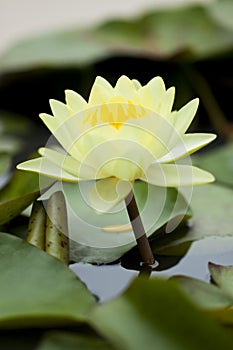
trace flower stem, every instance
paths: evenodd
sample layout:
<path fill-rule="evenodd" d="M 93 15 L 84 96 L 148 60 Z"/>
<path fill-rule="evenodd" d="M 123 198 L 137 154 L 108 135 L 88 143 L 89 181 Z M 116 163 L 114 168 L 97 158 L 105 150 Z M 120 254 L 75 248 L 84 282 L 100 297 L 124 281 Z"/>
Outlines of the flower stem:
<path fill-rule="evenodd" d="M 45 232 L 46 212 L 42 202 L 40 201 L 35 200 L 32 209 L 31 215 L 29 221 L 28 232 L 26 240 L 33 245 L 39 248 L 40 249 L 44 250 L 45 244 Z"/>
<path fill-rule="evenodd" d="M 152 265 L 155 263 L 155 259 L 152 252 L 149 242 L 144 229 L 138 209 L 135 198 L 132 190 L 128 195 L 125 200 L 127 210 L 132 226 L 133 230 L 140 254 L 144 264 L 147 265 Z"/>
<path fill-rule="evenodd" d="M 69 239 L 68 235 L 67 212 L 66 205 L 64 196 L 62 192 L 59 191 L 52 194 L 48 201 L 47 210 L 47 216 L 45 232 L 45 249 L 47 253 L 55 257 L 63 262 L 68 265 L 69 261 Z"/>

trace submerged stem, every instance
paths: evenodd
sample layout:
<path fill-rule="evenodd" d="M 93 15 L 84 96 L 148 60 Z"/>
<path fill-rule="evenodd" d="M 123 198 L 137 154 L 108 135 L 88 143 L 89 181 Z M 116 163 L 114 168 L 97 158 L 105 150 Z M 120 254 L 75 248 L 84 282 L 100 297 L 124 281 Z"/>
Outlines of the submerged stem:
<path fill-rule="evenodd" d="M 28 232 L 26 240 L 33 245 L 43 250 L 44 250 L 45 244 L 45 232 L 46 212 L 42 202 L 40 201 L 35 200 L 33 204 L 31 215 L 29 221 Z"/>
<path fill-rule="evenodd" d="M 132 190 L 128 195 L 125 200 L 127 210 L 132 226 L 133 230 L 140 254 L 144 264 L 147 265 L 152 265 L 155 263 L 155 259 L 152 252 L 148 239 L 146 235 L 140 215 L 138 209 L 135 198 Z"/>
<path fill-rule="evenodd" d="M 68 265 L 69 261 L 69 239 L 68 235 L 67 212 L 66 205 L 64 196 L 62 192 L 59 191 L 52 194 L 48 201 L 47 210 L 47 216 L 45 233 L 45 249 L 47 253 L 55 257 L 63 262 Z"/>

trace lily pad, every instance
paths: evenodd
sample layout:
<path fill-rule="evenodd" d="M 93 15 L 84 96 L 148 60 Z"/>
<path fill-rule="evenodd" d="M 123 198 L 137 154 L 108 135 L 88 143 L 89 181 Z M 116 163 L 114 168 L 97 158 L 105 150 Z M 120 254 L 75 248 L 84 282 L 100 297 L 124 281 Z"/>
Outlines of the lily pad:
<path fill-rule="evenodd" d="M 25 70 L 42 67 L 58 67 L 71 66 L 82 67 L 97 61 L 101 59 L 105 59 L 109 55 L 109 51 L 104 43 L 102 43 L 94 38 L 92 33 L 82 30 L 75 30 L 73 31 L 68 31 L 60 33 L 50 34 L 35 38 L 21 41 L 3 55 L 0 60 L 2 64 L 1 69 L 3 71 L 20 70 Z"/>
<path fill-rule="evenodd" d="M 209 12 L 215 20 L 217 20 L 223 27 L 228 28 L 232 30 L 233 28 L 233 23 L 232 19 L 233 13 L 233 2 L 230 0 L 220 0 L 218 1 L 214 1 L 209 7 Z"/>
<path fill-rule="evenodd" d="M 45 35 L 20 42 L 4 53 L 0 59 L 1 70 L 7 72 L 17 70 L 27 70 L 45 67 L 83 67 L 117 55 L 134 55 L 151 59 L 165 60 L 178 55 L 184 59 L 201 59 L 210 57 L 223 52 L 230 52 L 233 44 L 232 27 L 222 25 L 224 18 L 229 22 L 230 15 L 226 9 L 221 10 L 221 15 L 215 16 L 221 8 L 220 2 L 218 8 L 211 12 L 209 5 L 196 5 L 171 9 L 158 10 L 134 19 L 109 21 L 100 26 L 96 26 L 87 30 L 80 29 L 52 34 Z"/>
<path fill-rule="evenodd" d="M 75 350 L 79 349 L 86 350 L 114 350 L 115 348 L 107 342 L 96 337 L 77 334 L 64 332 L 51 332 L 46 334 L 43 339 L 41 343 L 37 348 L 37 350 Z"/>
<path fill-rule="evenodd" d="M 0 190 L 0 225 L 1 225 L 11 220 L 17 216 L 35 200 L 40 194 L 39 181 L 39 177 L 37 174 L 26 172 L 20 171 L 16 171 L 6 186 Z"/>
<path fill-rule="evenodd" d="M 221 323 L 225 325 L 233 326 L 233 266 L 223 266 L 212 263 L 209 263 L 209 268 L 211 275 L 211 279 L 215 284 L 215 285 L 186 276 L 175 276 L 171 279 L 176 281 L 185 293 L 195 301 L 199 305 L 203 308 L 207 310 L 211 315 Z"/>
<path fill-rule="evenodd" d="M 112 301 L 96 307 L 92 312 L 89 320 L 93 327 L 119 349 L 136 350 L 157 348 L 158 349 L 180 350 L 197 349 L 231 349 L 233 346 L 233 341 L 231 337 L 207 315 L 195 306 L 180 290 L 174 282 L 157 279 L 153 279 L 137 278 L 131 285 L 124 295 Z"/>
<path fill-rule="evenodd" d="M 233 305 L 233 297 L 227 295 L 222 288 L 218 288 L 218 287 L 212 284 L 193 278 L 186 276 L 174 276 L 172 279 L 176 280 L 189 297 L 199 305 L 204 308 L 209 309 L 220 309 L 229 307 Z"/>
<path fill-rule="evenodd" d="M 79 279 L 61 262 L 17 237 L 5 233 L 1 233 L 0 238 L 0 283 L 1 287 L 0 292 L 0 328 L 43 327 L 58 325 L 66 325 L 84 321 L 87 310 L 95 304 L 94 298 Z"/>
<path fill-rule="evenodd" d="M 209 268 L 211 275 L 212 279 L 216 285 L 224 291 L 227 295 L 233 299 L 233 266 L 223 266 L 211 263 L 209 263 Z"/>
<path fill-rule="evenodd" d="M 80 186 L 63 182 L 62 186 L 67 202 L 68 217 L 69 223 L 69 233 L 71 241 L 71 260 L 77 262 L 81 261 L 95 263 L 108 263 L 120 258 L 123 254 L 137 244 L 129 220 L 124 201 L 119 204 L 114 210 L 105 214 L 98 214 L 91 206 L 87 199 L 87 194 L 92 182 L 84 182 Z M 148 236 L 152 235 L 156 230 L 169 222 L 171 225 L 178 225 L 184 219 L 191 216 L 188 205 L 183 196 L 175 189 L 168 189 L 149 185 L 141 181 L 137 181 L 134 186 L 135 195 L 139 208 L 141 217 Z"/>
<path fill-rule="evenodd" d="M 198 164 L 200 167 L 213 173 L 219 183 L 230 186 L 233 186 L 233 143 L 229 143 L 200 156 L 196 156 L 194 159 L 195 164 Z"/>
<path fill-rule="evenodd" d="M 233 205 L 232 207 L 233 190 L 216 184 L 210 184 L 208 185 L 193 187 L 193 193 L 190 205 L 192 210 L 193 218 L 189 223 L 189 227 L 188 227 L 185 235 L 174 235 L 174 239 L 166 244 L 160 249 L 161 254 L 164 250 L 165 255 L 168 247 L 169 247 L 168 253 L 171 247 L 179 246 L 185 242 L 190 242 L 211 236 L 222 237 L 233 237 Z"/>

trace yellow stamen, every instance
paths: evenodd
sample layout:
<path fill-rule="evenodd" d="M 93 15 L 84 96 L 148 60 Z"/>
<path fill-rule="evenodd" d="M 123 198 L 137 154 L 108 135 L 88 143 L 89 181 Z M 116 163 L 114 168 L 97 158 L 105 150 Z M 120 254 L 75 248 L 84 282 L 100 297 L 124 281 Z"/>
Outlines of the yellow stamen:
<path fill-rule="evenodd" d="M 92 109 L 92 111 L 84 120 L 84 124 L 89 122 L 92 127 L 95 127 L 98 122 L 108 123 L 116 129 L 119 130 L 124 123 L 128 120 L 132 119 L 136 119 L 145 116 L 146 112 L 145 108 L 141 105 L 136 105 L 130 100 L 126 101 L 126 100 L 119 96 L 111 98 L 108 102 L 104 102 L 99 106 L 94 107 L 94 113 Z"/>

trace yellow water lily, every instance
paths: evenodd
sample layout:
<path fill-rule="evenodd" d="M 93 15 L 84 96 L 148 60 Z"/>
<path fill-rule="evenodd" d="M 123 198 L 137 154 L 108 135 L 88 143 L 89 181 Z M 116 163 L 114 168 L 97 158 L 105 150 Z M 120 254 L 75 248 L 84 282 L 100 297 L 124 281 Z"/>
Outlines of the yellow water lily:
<path fill-rule="evenodd" d="M 79 94 L 70 90 L 65 90 L 66 104 L 50 99 L 50 104 L 53 115 L 43 113 L 39 116 L 60 144 L 61 148 L 44 147 L 39 149 L 41 157 L 21 163 L 17 167 L 18 169 L 36 172 L 66 182 L 76 182 L 94 180 L 89 196 L 92 205 L 98 210 L 107 211 L 129 194 L 135 180 L 141 180 L 157 186 L 174 187 L 198 185 L 214 181 L 214 177 L 210 173 L 188 164 L 179 164 L 177 161 L 196 151 L 215 139 L 216 135 L 207 133 L 186 133 L 195 115 L 198 105 L 198 99 L 193 100 L 177 111 L 172 111 L 175 93 L 175 87 L 166 89 L 162 77 L 156 77 L 143 87 L 137 80 L 131 80 L 125 76 L 121 76 L 114 87 L 102 77 L 97 77 L 91 90 L 88 102 Z"/>

